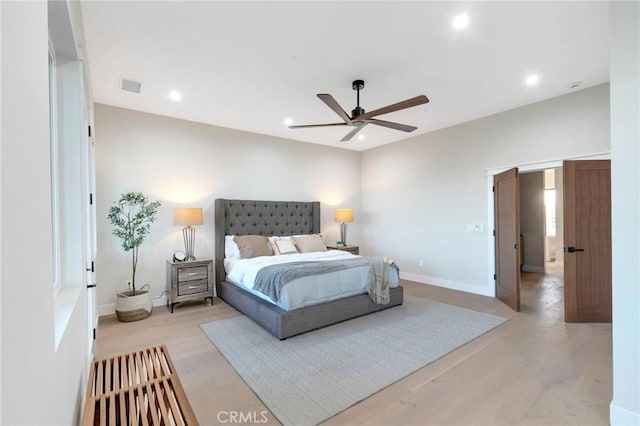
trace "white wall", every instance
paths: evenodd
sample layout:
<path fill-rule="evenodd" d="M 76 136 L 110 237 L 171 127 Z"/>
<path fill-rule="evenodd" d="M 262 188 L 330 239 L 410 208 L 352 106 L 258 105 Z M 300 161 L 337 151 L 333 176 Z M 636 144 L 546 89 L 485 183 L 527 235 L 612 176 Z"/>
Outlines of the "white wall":
<path fill-rule="evenodd" d="M 1 424 L 20 425 L 65 425 L 77 423 L 86 382 L 84 376 L 88 362 L 86 351 L 86 322 L 82 290 L 77 290 L 75 302 L 69 305 L 67 325 L 56 349 L 55 339 L 56 301 L 52 284 L 52 242 L 50 197 L 49 102 L 47 51 L 48 37 L 48 14 L 46 2 L 0 2 L 1 16 L 0 32 L 2 44 L 1 99 L 2 109 L 0 187 L 2 213 L 1 217 L 0 286 L 1 347 L 2 411 Z"/>
<path fill-rule="evenodd" d="M 349 243 L 358 244 L 360 239 L 361 212 L 360 205 L 360 156 L 358 152 L 259 135 L 102 105 L 95 105 L 97 179 L 98 255 L 96 261 L 99 305 L 101 315 L 113 312 L 116 293 L 125 289 L 130 276 L 129 255 L 122 251 L 118 240 L 112 236 L 112 227 L 106 218 L 109 206 L 126 190 L 142 191 L 151 198 L 162 202 L 157 221 L 151 226 L 151 236 L 140 246 L 137 283 L 150 283 L 155 305 L 164 304 L 164 299 L 159 297 L 165 289 L 165 262 L 176 250 L 183 250 L 181 227 L 172 224 L 173 207 L 182 206 L 203 207 L 205 224 L 196 228 L 196 257 L 213 257 L 213 205 L 216 198 L 307 201 L 319 200 L 322 206 L 322 228 L 327 244 L 339 241 L 339 225 L 333 222 L 333 208 L 354 208 L 354 222 L 349 224 Z"/>
<path fill-rule="evenodd" d="M 611 47 L 610 51 L 611 75 L 612 204 L 613 294 L 613 398 L 610 409 L 610 421 L 612 425 L 640 425 L 640 171 L 640 2 L 611 2 L 610 8 Z"/>
<path fill-rule="evenodd" d="M 523 250 L 524 256 L 522 270 L 526 272 L 533 272 L 544 273 L 545 228 L 544 191 L 544 172 L 539 171 L 537 172 L 522 173 L 519 175 L 520 195 L 520 232 L 523 236 Z"/>
<path fill-rule="evenodd" d="M 488 295 L 494 294 L 493 284 L 487 280 L 494 272 L 488 270 L 489 254 L 487 233 L 492 231 L 493 225 L 488 222 L 486 171 L 493 168 L 554 160 L 609 151 L 609 85 L 601 85 L 567 95 L 498 114 L 364 152 L 362 156 L 362 207 L 363 225 L 368 232 L 363 235 L 362 246 L 366 252 L 391 256 L 396 260 L 405 278 Z M 467 232 L 467 224 L 484 224 L 484 233 Z M 420 260 L 424 260 L 424 267 L 418 267 Z"/>

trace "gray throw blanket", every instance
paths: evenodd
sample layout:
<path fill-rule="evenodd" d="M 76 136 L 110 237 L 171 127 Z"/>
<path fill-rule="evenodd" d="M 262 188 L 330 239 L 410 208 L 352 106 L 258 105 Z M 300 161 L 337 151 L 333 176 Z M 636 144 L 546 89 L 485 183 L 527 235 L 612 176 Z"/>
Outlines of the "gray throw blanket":
<path fill-rule="evenodd" d="M 384 258 L 357 257 L 357 258 L 326 261 L 304 261 L 270 265 L 259 270 L 256 276 L 253 289 L 260 292 L 276 302 L 280 301 L 281 289 L 292 280 L 312 275 L 319 275 L 331 272 L 353 268 L 368 266 L 369 270 L 367 289 L 372 298 L 377 303 L 386 305 L 389 301 L 389 268 L 396 266 L 384 262 Z"/>
<path fill-rule="evenodd" d="M 371 266 L 369 273 L 367 287 L 368 292 L 371 298 L 375 303 L 385 305 L 390 302 L 389 286 L 391 279 L 392 269 L 394 269 L 399 276 L 399 269 L 392 259 L 385 257 L 368 257 Z"/>

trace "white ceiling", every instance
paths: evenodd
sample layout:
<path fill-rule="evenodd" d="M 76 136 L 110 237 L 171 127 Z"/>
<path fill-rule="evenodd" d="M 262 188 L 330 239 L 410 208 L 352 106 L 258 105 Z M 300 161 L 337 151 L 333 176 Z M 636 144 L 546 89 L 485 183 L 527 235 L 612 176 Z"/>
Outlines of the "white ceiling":
<path fill-rule="evenodd" d="M 82 8 L 93 95 L 96 102 L 262 134 L 359 150 L 367 149 L 609 81 L 608 2 L 190 2 L 108 2 L 83 1 Z M 371 125 L 360 132 L 366 139 L 338 142 L 351 128 L 288 129 L 283 122 L 288 116 L 297 124 L 339 122 L 340 118 L 315 96 L 319 93 L 331 93 L 348 113 L 356 106 L 356 94 L 351 87 L 352 80 L 361 78 L 367 82 L 359 104 L 368 111 L 425 93 L 431 103 L 378 117 L 419 127 L 417 131 L 407 133 Z M 121 77 L 143 82 L 140 95 L 120 90 Z M 460 31 L 452 29 L 452 18 L 465 11 L 470 17 L 469 27 Z M 526 86 L 523 81 L 530 72 L 541 76 L 538 86 Z M 180 103 L 167 99 L 170 90 L 179 90 L 184 97 Z M 568 88 L 575 81 L 583 82 L 579 89 Z"/>

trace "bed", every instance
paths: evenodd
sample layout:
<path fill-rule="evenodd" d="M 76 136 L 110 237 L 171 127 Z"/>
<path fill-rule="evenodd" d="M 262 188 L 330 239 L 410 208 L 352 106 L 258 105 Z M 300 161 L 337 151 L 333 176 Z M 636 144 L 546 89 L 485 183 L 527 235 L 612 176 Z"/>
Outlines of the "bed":
<path fill-rule="evenodd" d="M 403 288 L 399 286 L 390 289 L 390 302 L 384 306 L 374 303 L 368 293 L 354 295 L 295 309 L 285 310 L 226 280 L 226 273 L 224 264 L 225 252 L 225 236 L 230 235 L 260 235 L 268 237 L 276 235 L 281 236 L 315 234 L 320 233 L 320 202 L 263 201 L 215 199 L 215 273 L 217 296 L 264 328 L 276 337 L 282 339 L 357 317 L 403 304 Z"/>

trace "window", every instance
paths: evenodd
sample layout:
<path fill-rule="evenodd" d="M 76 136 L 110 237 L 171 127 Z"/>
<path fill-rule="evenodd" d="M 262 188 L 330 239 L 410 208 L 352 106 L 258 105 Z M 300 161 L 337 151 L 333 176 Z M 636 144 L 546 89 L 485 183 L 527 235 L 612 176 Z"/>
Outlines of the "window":
<path fill-rule="evenodd" d="M 52 273 L 52 280 L 54 287 L 58 286 L 60 279 L 60 249 L 59 226 L 58 191 L 58 154 L 57 131 L 57 100 L 56 69 L 55 56 L 54 49 L 49 44 L 48 66 L 49 64 L 49 88 L 50 134 L 50 170 L 51 192 L 51 209 L 52 231 L 52 258 L 53 262 Z"/>
<path fill-rule="evenodd" d="M 544 194 L 545 214 L 546 236 L 556 236 L 556 189 L 546 189 Z"/>

